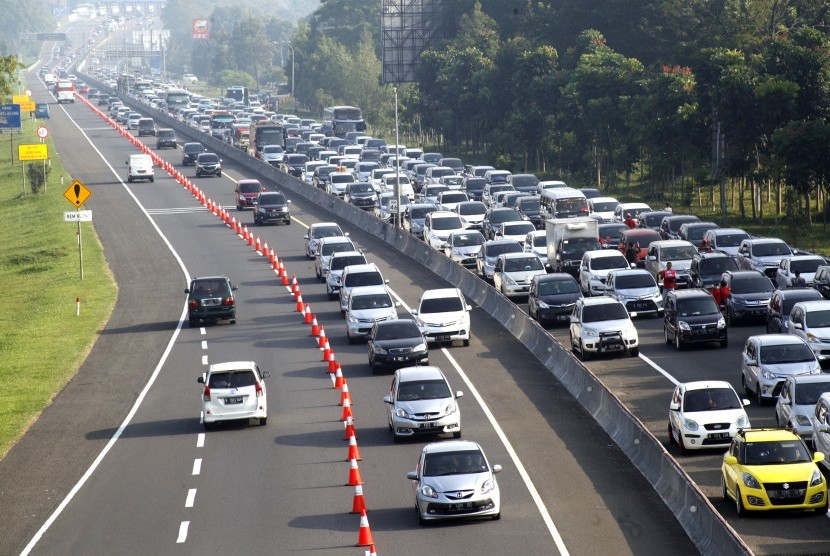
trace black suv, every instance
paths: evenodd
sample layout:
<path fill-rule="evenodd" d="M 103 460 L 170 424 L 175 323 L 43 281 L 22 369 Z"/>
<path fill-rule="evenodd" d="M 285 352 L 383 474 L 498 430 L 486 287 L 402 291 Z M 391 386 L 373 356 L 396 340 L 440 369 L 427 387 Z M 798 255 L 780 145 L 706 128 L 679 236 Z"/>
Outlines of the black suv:
<path fill-rule="evenodd" d="M 707 342 L 719 342 L 721 347 L 725 348 L 728 344 L 727 325 L 718 305 L 710 293 L 705 290 L 694 288 L 669 291 L 666 297 L 664 308 L 664 332 L 665 342 L 670 345 L 673 341 L 678 350 L 682 350 L 687 344 Z"/>
<path fill-rule="evenodd" d="M 690 268 L 690 287 L 709 289 L 718 285 L 724 273 L 728 271 L 734 271 L 738 270 L 737 264 L 732 257 L 724 253 L 716 252 L 710 253 L 698 253 L 693 256 Z"/>
<path fill-rule="evenodd" d="M 814 288 L 795 288 L 779 289 L 774 291 L 767 308 L 766 327 L 767 333 L 789 333 L 789 320 L 790 314 L 794 305 L 799 302 L 806 301 L 819 300 L 823 299 L 822 295 Z"/>
<path fill-rule="evenodd" d="M 563 322 L 567 323 L 577 300 L 582 297 L 580 286 L 572 275 L 564 273 L 554 273 L 550 274 L 534 276 L 531 282 L 528 300 L 528 314 L 542 325 L 554 322 Z"/>
<path fill-rule="evenodd" d="M 214 175 L 221 178 L 221 163 L 222 161 L 217 154 L 208 152 L 203 152 L 198 154 L 195 161 L 196 177 L 199 177 L 205 175 Z"/>
<path fill-rule="evenodd" d="M 198 155 L 206 151 L 205 147 L 199 142 L 188 142 L 183 145 L 182 160 L 182 165 L 186 166 L 195 162 Z"/>
<path fill-rule="evenodd" d="M 820 266 L 816 271 L 813 286 L 825 299 L 830 299 L 830 266 Z"/>
<path fill-rule="evenodd" d="M 768 304 L 775 288 L 768 276 L 756 270 L 739 270 L 724 273 L 723 278 L 730 289 L 730 293 L 726 303 L 726 317 L 730 326 L 739 320 L 752 319 L 764 320 L 766 317 Z"/>
<path fill-rule="evenodd" d="M 237 288 L 231 284 L 230 280 L 224 276 L 214 276 L 210 277 L 197 277 L 192 280 L 189 287 L 183 291 L 188 295 L 188 317 L 190 326 L 195 326 L 202 321 L 215 322 L 220 319 L 229 320 L 230 324 L 236 324 L 236 309 L 235 298 L 233 293 Z"/>
<path fill-rule="evenodd" d="M 176 148 L 177 146 L 176 139 L 176 135 L 174 130 L 169 128 L 162 128 L 157 130 L 156 137 L 156 149 L 161 149 L 165 147 Z"/>
<path fill-rule="evenodd" d="M 288 205 L 290 202 L 282 192 L 276 191 L 270 192 L 260 192 L 255 201 L 254 216 L 255 223 L 259 225 L 266 224 L 284 222 L 287 226 L 291 224 L 290 212 Z"/>

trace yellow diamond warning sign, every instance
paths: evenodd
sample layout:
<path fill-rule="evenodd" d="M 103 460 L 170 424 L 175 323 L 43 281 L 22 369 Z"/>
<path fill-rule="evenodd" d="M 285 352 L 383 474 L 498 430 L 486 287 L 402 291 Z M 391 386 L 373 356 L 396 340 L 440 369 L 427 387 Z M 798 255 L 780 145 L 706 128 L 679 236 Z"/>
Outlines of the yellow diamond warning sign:
<path fill-rule="evenodd" d="M 82 206 L 85 202 L 93 193 L 81 182 L 76 179 L 66 190 L 64 193 L 64 197 L 75 206 L 78 207 Z"/>

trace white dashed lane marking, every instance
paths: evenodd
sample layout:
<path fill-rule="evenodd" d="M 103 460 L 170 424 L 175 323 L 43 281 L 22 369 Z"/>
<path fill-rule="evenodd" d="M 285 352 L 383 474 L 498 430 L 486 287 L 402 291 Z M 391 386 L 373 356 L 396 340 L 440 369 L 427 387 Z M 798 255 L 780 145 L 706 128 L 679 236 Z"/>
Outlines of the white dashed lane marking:
<path fill-rule="evenodd" d="M 185 506 L 187 508 L 192 508 L 194 505 L 195 497 L 197 489 L 193 488 L 195 489 L 189 489 L 188 492 L 186 499 Z"/>
<path fill-rule="evenodd" d="M 177 539 L 176 543 L 182 543 L 186 542 L 188 531 L 190 521 L 183 521 L 180 525 Z"/>
<path fill-rule="evenodd" d="M 192 475 L 196 476 L 200 474 L 202 462 L 202 458 L 198 458 L 194 460 L 192 471 Z"/>

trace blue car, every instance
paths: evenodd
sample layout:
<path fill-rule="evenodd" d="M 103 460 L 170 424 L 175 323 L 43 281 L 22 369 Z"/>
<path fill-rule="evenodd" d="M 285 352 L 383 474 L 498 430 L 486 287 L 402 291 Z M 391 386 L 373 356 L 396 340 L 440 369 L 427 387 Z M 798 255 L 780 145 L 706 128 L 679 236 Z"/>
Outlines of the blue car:
<path fill-rule="evenodd" d="M 50 109 L 48 103 L 37 103 L 35 109 L 35 117 L 39 119 L 50 119 Z"/>

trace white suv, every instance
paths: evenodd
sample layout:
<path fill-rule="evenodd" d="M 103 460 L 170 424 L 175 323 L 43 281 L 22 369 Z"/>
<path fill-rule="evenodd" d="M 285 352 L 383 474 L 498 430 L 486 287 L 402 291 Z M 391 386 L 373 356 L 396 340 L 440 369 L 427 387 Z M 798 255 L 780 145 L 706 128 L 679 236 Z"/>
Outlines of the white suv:
<path fill-rule="evenodd" d="M 344 268 L 341 278 L 340 297 L 340 307 L 341 313 L 345 314 L 348 307 L 348 303 L 351 292 L 355 287 L 368 286 L 383 286 L 388 283 L 388 280 L 384 280 L 380 271 L 374 263 L 350 265 Z"/>
<path fill-rule="evenodd" d="M 580 267 L 579 280 L 582 291 L 587 296 L 603 296 L 606 292 L 605 285 L 608 273 L 612 270 L 617 269 L 629 269 L 630 265 L 623 254 L 615 249 L 608 249 L 604 250 L 597 250 L 587 251 L 583 256 Z"/>
<path fill-rule="evenodd" d="M 570 320 L 570 336 L 571 350 L 578 353 L 583 360 L 595 354 L 614 353 L 626 354 L 637 357 L 639 353 L 639 341 L 638 334 L 625 307 L 618 301 L 609 297 L 578 298 Z"/>
<path fill-rule="evenodd" d="M 202 413 L 204 428 L 208 429 L 215 422 L 229 420 L 237 420 L 254 418 L 259 420 L 259 424 L 263 426 L 267 424 L 267 397 L 264 379 L 270 376 L 269 372 L 260 370 L 254 361 L 236 361 L 211 365 L 206 373 L 198 378 L 197 382 L 204 385 L 202 396 Z"/>
<path fill-rule="evenodd" d="M 431 248 L 442 251 L 449 235 L 454 232 L 461 232 L 467 229 L 466 221 L 461 216 L 454 212 L 439 210 L 427 214 L 424 221 L 424 240 Z"/>
<path fill-rule="evenodd" d="M 789 333 L 799 337 L 807 343 L 821 363 L 830 359 L 830 300 L 816 300 L 814 301 L 803 301 L 795 304 L 790 314 Z"/>
<path fill-rule="evenodd" d="M 451 342 L 455 340 L 461 340 L 464 346 L 469 346 L 470 330 L 470 308 L 459 288 L 444 288 L 424 291 L 418 309 L 411 311 L 422 333 L 428 341 L 439 342 Z"/>

